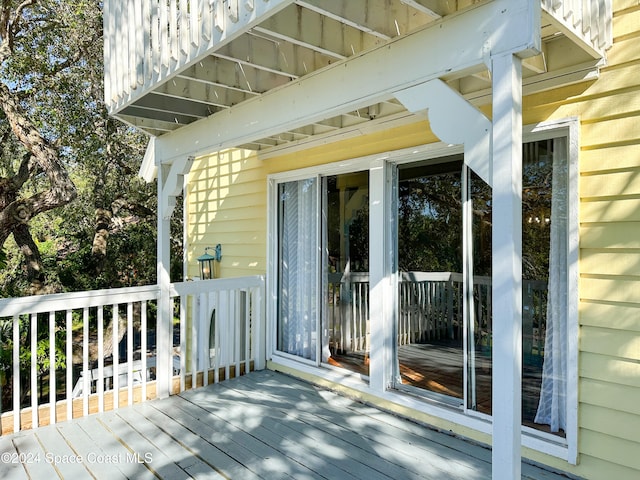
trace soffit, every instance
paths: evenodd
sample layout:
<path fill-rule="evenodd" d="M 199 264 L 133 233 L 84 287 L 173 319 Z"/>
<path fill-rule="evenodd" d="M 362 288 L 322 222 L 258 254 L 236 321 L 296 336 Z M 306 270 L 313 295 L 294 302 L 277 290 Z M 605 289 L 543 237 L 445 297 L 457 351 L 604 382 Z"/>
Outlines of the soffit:
<path fill-rule="evenodd" d="M 400 37 L 433 24 L 486 1 L 470 0 L 298 0 L 231 40 L 210 51 L 207 56 L 189 64 L 118 112 L 115 116 L 154 136 L 160 136 L 278 88 L 286 88 L 290 82 L 373 49 Z M 351 132 L 362 132 L 418 120 L 392 97 L 372 105 L 263 138 L 259 138 L 238 147 L 270 152 L 324 138 L 343 137 Z M 543 11 L 542 25 L 543 55 L 525 60 L 523 72 L 526 93 L 556 86 L 558 82 L 570 83 L 582 80 L 594 71 L 598 61 L 571 42 Z M 491 80 L 487 69 L 443 79 L 477 105 L 490 102 Z M 436 45 L 432 47 L 446 49 L 447 45 Z"/>

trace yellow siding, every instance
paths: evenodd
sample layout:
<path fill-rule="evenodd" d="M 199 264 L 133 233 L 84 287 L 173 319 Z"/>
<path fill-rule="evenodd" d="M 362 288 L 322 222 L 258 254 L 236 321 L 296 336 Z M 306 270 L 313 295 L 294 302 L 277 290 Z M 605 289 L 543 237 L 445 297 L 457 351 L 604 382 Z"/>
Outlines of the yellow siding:
<path fill-rule="evenodd" d="M 186 207 L 187 211 L 187 228 L 188 248 L 187 254 L 188 268 L 188 277 L 200 276 L 196 258 L 204 253 L 205 247 L 221 244 L 223 257 L 216 272 L 216 277 L 229 277 L 262 274 L 266 272 L 266 190 L 264 162 L 258 159 L 251 151 L 235 151 L 222 152 L 196 159 L 189 176 Z"/>
<path fill-rule="evenodd" d="M 640 3 L 636 0 L 614 0 L 614 45 L 608 53 L 608 65 L 602 69 L 600 79 L 528 96 L 524 100 L 524 122 L 528 124 L 576 116 L 580 121 L 580 269 L 579 443 L 579 464 L 573 467 L 557 459 L 527 451 L 536 460 L 587 478 L 640 479 L 640 85 Z M 264 160 L 249 152 L 225 152 L 197 159 L 189 178 L 188 196 L 189 276 L 197 275 L 196 257 L 203 252 L 205 246 L 224 245 L 219 275 L 234 276 L 266 272 L 266 178 L 268 174 L 423 144 L 435 141 L 426 122 L 419 123 Z"/>

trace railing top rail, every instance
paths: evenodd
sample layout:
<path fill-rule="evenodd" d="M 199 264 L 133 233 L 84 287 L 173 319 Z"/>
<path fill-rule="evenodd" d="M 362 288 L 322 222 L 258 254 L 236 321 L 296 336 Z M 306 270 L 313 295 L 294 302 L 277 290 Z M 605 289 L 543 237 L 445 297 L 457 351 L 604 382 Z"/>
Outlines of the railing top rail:
<path fill-rule="evenodd" d="M 264 285 L 265 278 L 260 274 L 255 276 L 251 276 L 205 280 L 190 281 L 177 283 L 172 284 L 171 291 L 171 296 L 177 296 L 219 291 L 260 287 Z"/>
<path fill-rule="evenodd" d="M 119 304 L 153 300 L 157 299 L 160 292 L 158 285 L 147 285 L 149 286 L 128 287 L 76 292 L 13 298 L 6 298 L 0 299 L 0 319 L 17 315 L 32 314 L 96 307 L 104 305 Z M 237 289 L 243 289 L 259 287 L 264 284 L 264 276 L 257 276 L 243 277 L 174 283 L 171 287 L 171 297 L 189 294 Z"/>
<path fill-rule="evenodd" d="M 62 311 L 119 303 L 135 302 L 156 299 L 159 292 L 158 285 L 117 288 L 78 292 L 31 296 L 27 297 L 0 299 L 0 317 L 7 317 L 24 314 L 31 314 L 55 311 Z"/>

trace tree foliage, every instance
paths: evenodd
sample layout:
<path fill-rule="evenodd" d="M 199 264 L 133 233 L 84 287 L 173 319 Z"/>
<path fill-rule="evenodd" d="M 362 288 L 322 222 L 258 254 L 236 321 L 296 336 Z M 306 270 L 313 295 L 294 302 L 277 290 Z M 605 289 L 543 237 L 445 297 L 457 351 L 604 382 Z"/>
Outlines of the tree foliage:
<path fill-rule="evenodd" d="M 108 116 L 103 101 L 103 57 L 101 2 L 96 0 L 3 0 L 0 12 L 0 151 L 0 245 L 7 252 L 6 267 L 0 274 L 0 295 L 9 296 L 151 283 L 155 282 L 155 187 L 144 183 L 136 175 L 146 141 L 145 137 Z"/>

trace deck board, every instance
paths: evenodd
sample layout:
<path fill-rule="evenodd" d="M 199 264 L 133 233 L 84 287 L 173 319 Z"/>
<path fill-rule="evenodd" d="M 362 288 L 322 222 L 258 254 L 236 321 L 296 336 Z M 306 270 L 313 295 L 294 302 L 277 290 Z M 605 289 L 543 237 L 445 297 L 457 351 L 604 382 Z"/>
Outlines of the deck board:
<path fill-rule="evenodd" d="M 82 456 L 83 464 L 62 463 L 54 466 L 45 462 L 24 465 L 0 463 L 0 478 L 82 478 L 90 475 L 97 479 L 140 478 L 185 479 L 331 479 L 380 480 L 401 478 L 411 480 L 437 479 L 460 480 L 486 479 L 491 477 L 491 452 L 487 448 L 444 434 L 282 374 L 263 370 L 245 376 L 163 399 L 0 438 L 0 452 L 32 452 Z M 523 463 L 523 478 L 535 480 L 565 478 Z M 96 457 L 112 459 L 116 463 L 96 462 Z"/>
<path fill-rule="evenodd" d="M 328 391 L 315 391 L 302 382 L 292 379 L 286 385 L 275 382 L 269 385 L 268 392 L 277 392 L 276 401 L 283 399 L 299 399 L 279 407 L 284 411 L 295 412 L 293 420 L 303 422 L 316 429 L 327 433 L 333 437 L 333 441 L 340 439 L 347 443 L 342 448 L 347 451 L 362 451 L 378 457 L 390 466 L 395 467 L 387 475 L 397 478 L 436 478 L 449 479 L 490 478 L 490 466 L 485 462 L 478 462 L 467 456 L 460 462 L 450 455 L 451 451 L 440 445 L 401 429 L 383 425 L 378 419 L 370 417 L 367 412 L 374 412 L 382 416 L 393 417 L 374 408 L 365 406 L 359 411 L 350 410 L 349 406 L 360 405 L 356 402 Z M 251 392 L 258 386 L 253 384 L 244 387 L 247 395 L 255 395 Z M 291 391 L 302 392 L 299 397 Z M 224 387 L 230 388 L 231 382 Z"/>

